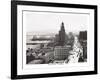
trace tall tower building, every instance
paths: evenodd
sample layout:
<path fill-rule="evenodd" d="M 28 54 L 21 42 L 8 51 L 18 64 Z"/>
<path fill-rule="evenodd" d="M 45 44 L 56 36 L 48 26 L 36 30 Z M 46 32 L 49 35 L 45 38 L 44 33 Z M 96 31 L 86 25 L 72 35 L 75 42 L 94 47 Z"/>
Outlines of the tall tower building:
<path fill-rule="evenodd" d="M 59 34 L 58 45 L 60 46 L 64 46 L 65 42 L 65 32 L 64 23 L 62 21 L 60 32 L 59 30 Z"/>
<path fill-rule="evenodd" d="M 66 37 L 66 35 L 64 25 L 63 21 L 61 24 L 61 28 L 57 37 L 57 39 L 58 45 L 55 46 L 54 51 L 54 59 L 57 60 L 64 60 L 68 57 L 68 53 L 70 49 L 69 50 L 70 47 L 69 46 L 65 46 L 66 39 L 65 41 Z"/>

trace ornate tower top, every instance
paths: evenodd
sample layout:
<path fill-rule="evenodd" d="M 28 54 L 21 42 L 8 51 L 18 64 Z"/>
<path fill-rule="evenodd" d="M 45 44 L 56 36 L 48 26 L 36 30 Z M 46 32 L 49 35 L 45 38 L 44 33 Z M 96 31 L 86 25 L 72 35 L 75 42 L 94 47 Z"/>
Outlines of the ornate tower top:
<path fill-rule="evenodd" d="M 61 25 L 64 26 L 64 25 L 63 21 Z"/>
<path fill-rule="evenodd" d="M 61 31 L 65 31 L 64 24 L 62 21 L 61 26 Z"/>
<path fill-rule="evenodd" d="M 60 46 L 64 46 L 65 42 L 65 32 L 64 23 L 62 21 L 61 26 L 61 28 L 59 32 L 59 39 L 58 42 L 59 40 L 58 45 Z"/>

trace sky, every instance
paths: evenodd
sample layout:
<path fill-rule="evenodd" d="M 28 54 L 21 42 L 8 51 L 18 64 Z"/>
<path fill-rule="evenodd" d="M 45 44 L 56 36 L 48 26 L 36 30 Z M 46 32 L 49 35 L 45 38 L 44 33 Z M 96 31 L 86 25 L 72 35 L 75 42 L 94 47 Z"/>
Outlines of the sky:
<path fill-rule="evenodd" d="M 37 33 L 41 33 L 39 34 L 43 33 L 47 34 L 48 33 L 58 33 L 59 29 L 60 31 L 61 23 L 64 22 L 65 29 L 66 33 L 71 32 L 77 32 L 87 30 L 89 22 L 89 14 L 85 14 L 71 13 L 64 13 L 48 12 L 42 12 L 30 11 L 32 12 L 28 11 L 24 11 L 23 14 L 23 22 L 26 26 L 26 32 L 32 32 L 36 34 Z"/>

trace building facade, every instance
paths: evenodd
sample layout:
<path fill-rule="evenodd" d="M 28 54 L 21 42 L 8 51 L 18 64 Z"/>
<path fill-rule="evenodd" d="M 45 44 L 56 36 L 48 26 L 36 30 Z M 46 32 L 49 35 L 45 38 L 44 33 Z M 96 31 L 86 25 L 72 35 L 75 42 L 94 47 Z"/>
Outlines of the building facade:
<path fill-rule="evenodd" d="M 64 59 L 68 58 L 70 47 L 68 46 L 69 47 L 65 46 L 56 46 L 54 50 L 54 59 L 57 60 L 66 60 Z"/>

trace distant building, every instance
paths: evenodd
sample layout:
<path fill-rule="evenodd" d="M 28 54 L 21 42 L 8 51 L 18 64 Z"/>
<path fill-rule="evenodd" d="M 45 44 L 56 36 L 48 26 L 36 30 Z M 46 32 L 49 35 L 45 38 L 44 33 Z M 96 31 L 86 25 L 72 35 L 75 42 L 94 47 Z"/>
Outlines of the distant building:
<path fill-rule="evenodd" d="M 87 40 L 87 31 L 80 31 L 79 36 L 79 40 Z"/>
<path fill-rule="evenodd" d="M 83 57 L 85 61 L 87 58 L 87 31 L 80 31 L 79 36 L 79 40 L 83 48 Z"/>
<path fill-rule="evenodd" d="M 67 41 L 67 36 L 65 32 L 64 23 L 62 21 L 61 25 L 61 29 L 59 30 L 59 34 L 56 34 L 55 37 L 55 42 L 54 55 L 54 59 L 57 60 L 65 60 L 67 57 L 69 53 L 69 47 L 66 45 Z"/>
<path fill-rule="evenodd" d="M 57 60 L 64 60 L 68 57 L 70 48 L 68 45 L 68 47 L 66 46 L 67 47 L 63 46 L 56 46 L 54 50 L 54 59 Z"/>
<path fill-rule="evenodd" d="M 65 44 L 65 37 L 66 33 L 65 32 L 64 23 L 62 22 L 60 31 L 59 31 L 58 44 L 60 46 L 64 46 Z"/>

